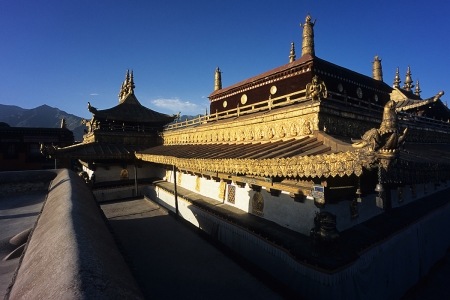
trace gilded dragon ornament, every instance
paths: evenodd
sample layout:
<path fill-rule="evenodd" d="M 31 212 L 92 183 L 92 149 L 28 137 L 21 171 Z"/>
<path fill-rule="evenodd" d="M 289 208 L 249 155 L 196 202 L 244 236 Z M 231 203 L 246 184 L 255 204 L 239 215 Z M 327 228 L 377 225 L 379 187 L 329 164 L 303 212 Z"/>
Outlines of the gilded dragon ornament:
<path fill-rule="evenodd" d="M 400 132 L 396 110 L 396 101 L 390 100 L 384 107 L 382 121 L 380 128 L 373 128 L 366 131 L 360 140 L 352 140 L 352 146 L 369 152 L 375 152 L 376 156 L 383 158 L 392 158 L 397 156 L 399 149 L 404 143 L 406 133 L 408 129 L 406 127 L 401 134 Z"/>

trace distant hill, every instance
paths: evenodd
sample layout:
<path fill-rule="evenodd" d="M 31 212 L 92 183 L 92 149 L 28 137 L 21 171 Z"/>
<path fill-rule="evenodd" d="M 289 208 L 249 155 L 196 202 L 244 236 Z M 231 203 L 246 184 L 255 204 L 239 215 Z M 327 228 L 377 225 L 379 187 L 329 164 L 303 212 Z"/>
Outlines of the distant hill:
<path fill-rule="evenodd" d="M 0 104 L 0 122 L 4 122 L 13 127 L 36 127 L 59 128 L 61 123 L 61 118 L 65 119 L 67 128 L 71 130 L 74 134 L 75 140 L 82 141 L 83 131 L 87 127 L 80 123 L 82 118 L 65 112 L 47 105 L 43 105 L 32 109 L 25 109 L 17 106 Z"/>
<path fill-rule="evenodd" d="M 32 127 L 59 128 L 61 123 L 61 118 L 65 119 L 67 128 L 71 130 L 74 134 L 75 140 L 82 141 L 84 130 L 87 127 L 81 123 L 82 118 L 65 112 L 47 105 L 43 105 L 32 109 L 25 109 L 17 106 L 0 104 L 0 122 L 4 122 L 13 127 Z M 189 115 L 182 115 L 177 122 L 185 121 L 186 119 L 190 120 L 199 116 L 197 115 L 193 116 Z"/>

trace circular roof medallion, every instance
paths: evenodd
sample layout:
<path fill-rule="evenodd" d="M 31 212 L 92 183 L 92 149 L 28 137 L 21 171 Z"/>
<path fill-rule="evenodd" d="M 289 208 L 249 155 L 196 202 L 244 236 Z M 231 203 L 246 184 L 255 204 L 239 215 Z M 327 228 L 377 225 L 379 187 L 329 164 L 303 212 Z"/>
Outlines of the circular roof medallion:
<path fill-rule="evenodd" d="M 343 92 L 343 86 L 340 82 L 338 85 L 338 90 L 339 92 Z"/>
<path fill-rule="evenodd" d="M 358 87 L 356 93 L 357 91 L 357 94 L 358 98 L 362 98 L 363 94 L 361 89 L 362 88 Z"/>
<path fill-rule="evenodd" d="M 241 97 L 241 104 L 245 105 L 247 102 L 247 95 L 245 94 L 244 93 Z"/>
<path fill-rule="evenodd" d="M 270 92 L 273 96 L 277 91 L 277 88 L 275 85 L 270 88 Z"/>
<path fill-rule="evenodd" d="M 378 101 L 378 97 L 376 93 L 374 96 L 374 99 L 377 103 Z"/>
<path fill-rule="evenodd" d="M 227 106 L 227 101 L 224 101 L 223 103 L 223 107 L 226 108 Z"/>

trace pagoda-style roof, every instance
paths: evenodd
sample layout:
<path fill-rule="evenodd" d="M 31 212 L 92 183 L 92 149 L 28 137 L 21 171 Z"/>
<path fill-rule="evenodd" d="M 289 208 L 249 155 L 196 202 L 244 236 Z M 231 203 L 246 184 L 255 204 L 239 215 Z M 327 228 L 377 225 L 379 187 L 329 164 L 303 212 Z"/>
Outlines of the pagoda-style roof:
<path fill-rule="evenodd" d="M 128 122 L 151 123 L 155 126 L 162 126 L 173 121 L 175 118 L 175 116 L 159 113 L 143 106 L 139 102 L 134 94 L 130 94 L 122 101 L 118 105 L 108 109 L 102 110 L 98 110 L 93 107 L 89 106 L 89 111 L 92 112 L 95 118 L 101 118 L 109 120 L 122 121 Z"/>

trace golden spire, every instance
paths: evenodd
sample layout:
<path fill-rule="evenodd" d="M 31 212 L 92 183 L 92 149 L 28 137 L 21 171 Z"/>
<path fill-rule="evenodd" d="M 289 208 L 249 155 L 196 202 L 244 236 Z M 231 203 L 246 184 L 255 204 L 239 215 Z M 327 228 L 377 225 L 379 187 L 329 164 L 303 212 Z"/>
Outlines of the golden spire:
<path fill-rule="evenodd" d="M 414 94 L 420 97 L 420 93 L 422 92 L 420 89 L 419 84 L 419 80 L 416 80 L 416 86 Z"/>
<path fill-rule="evenodd" d="M 373 66 L 373 79 L 380 81 L 383 81 L 382 67 L 381 62 L 381 58 L 380 60 L 377 54 L 374 59 Z"/>
<path fill-rule="evenodd" d="M 130 75 L 129 69 L 128 71 L 127 69 L 125 79 L 122 84 L 121 87 L 119 94 L 119 104 L 122 103 L 125 98 L 130 94 L 134 94 L 134 88 L 135 88 L 133 76 L 133 72 L 132 70 Z"/>
<path fill-rule="evenodd" d="M 295 61 L 296 57 L 295 51 L 294 42 L 291 43 L 291 48 L 289 58 L 290 59 L 289 62 L 291 63 Z"/>
<path fill-rule="evenodd" d="M 407 70 L 406 77 L 404 84 L 404 86 L 402 88 L 407 91 L 411 91 L 414 86 L 412 83 L 414 82 L 412 81 L 411 76 L 412 75 L 411 73 L 409 65 Z"/>
<path fill-rule="evenodd" d="M 399 69 L 397 66 L 396 72 L 395 79 L 394 77 L 393 87 L 396 88 L 400 88 L 400 84 L 401 82 L 399 74 Z"/>
<path fill-rule="evenodd" d="M 313 56 L 315 55 L 314 42 L 314 32 L 313 28 L 315 24 L 316 20 L 313 21 L 315 22 L 311 22 L 311 18 L 310 14 L 308 14 L 305 21 L 305 24 L 300 24 L 301 27 L 303 27 L 302 42 L 302 56 L 306 54 L 309 54 Z"/>
<path fill-rule="evenodd" d="M 128 87 L 128 93 L 130 94 L 134 94 L 134 89 L 135 87 L 134 82 L 133 71 L 131 71 L 130 78 L 128 85 L 129 89 Z"/>
<path fill-rule="evenodd" d="M 218 66 L 217 69 L 215 71 L 215 82 L 214 91 L 216 91 L 222 89 L 221 73 L 222 73 L 219 68 Z"/>

